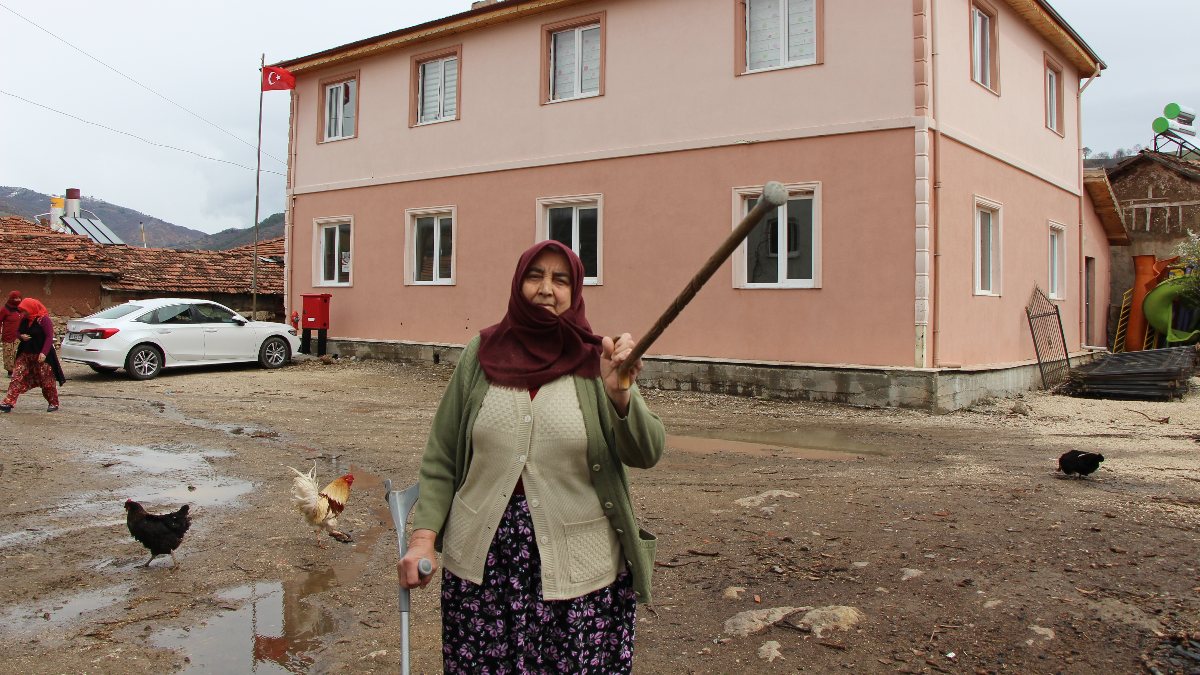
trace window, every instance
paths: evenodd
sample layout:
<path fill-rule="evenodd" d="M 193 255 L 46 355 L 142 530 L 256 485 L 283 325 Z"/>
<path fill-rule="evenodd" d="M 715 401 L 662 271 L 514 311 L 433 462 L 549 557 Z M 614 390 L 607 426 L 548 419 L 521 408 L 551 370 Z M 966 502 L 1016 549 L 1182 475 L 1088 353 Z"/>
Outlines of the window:
<path fill-rule="evenodd" d="M 605 13 L 601 13 L 543 26 L 543 102 L 547 103 L 604 95 L 604 38 Z"/>
<path fill-rule="evenodd" d="M 783 67 L 810 65 L 818 62 L 818 49 L 817 30 L 820 6 L 820 0 L 746 0 L 745 12 L 745 59 L 744 68 L 746 72 Z"/>
<path fill-rule="evenodd" d="M 318 285 L 349 285 L 351 276 L 351 243 L 352 223 L 345 219 L 319 219 L 317 225 L 318 247 Z"/>
<path fill-rule="evenodd" d="M 206 303 L 201 303 L 194 305 L 194 307 L 200 323 L 224 323 L 233 324 L 239 322 L 239 317 L 226 308 L 214 304 Z"/>
<path fill-rule="evenodd" d="M 191 311 L 191 306 L 186 304 L 178 304 L 163 307 L 153 310 L 135 320 L 142 323 L 155 324 L 189 324 L 193 323 Z"/>
<path fill-rule="evenodd" d="M 584 267 L 584 283 L 590 285 L 602 284 L 601 269 L 601 217 L 602 195 L 580 195 L 579 196 L 538 199 L 539 222 L 537 235 L 539 240 L 553 239 L 569 247 L 579 256 Z"/>
<path fill-rule="evenodd" d="M 977 197 L 975 208 L 975 291 L 976 295 L 999 295 L 1001 237 L 1000 205 Z"/>
<path fill-rule="evenodd" d="M 994 92 L 998 91 L 998 64 L 996 50 L 997 38 L 995 9 L 979 0 L 975 0 L 971 6 L 971 35 L 972 77 L 974 81 Z"/>
<path fill-rule="evenodd" d="M 1065 226 L 1054 222 L 1050 223 L 1049 238 L 1049 283 L 1048 294 L 1051 299 L 1063 299 L 1064 295 L 1065 232 Z"/>
<path fill-rule="evenodd" d="M 1045 65 L 1045 108 L 1046 114 L 1045 119 L 1046 127 L 1061 135 L 1063 134 L 1063 86 L 1062 67 L 1053 61 L 1047 55 Z"/>
<path fill-rule="evenodd" d="M 427 209 L 411 209 L 406 212 L 407 229 L 406 240 L 409 253 L 406 259 L 405 268 L 406 284 L 450 285 L 454 283 L 455 261 L 454 255 L 455 211 L 453 207 L 438 207 Z"/>
<path fill-rule="evenodd" d="M 413 93 L 410 109 L 414 112 L 410 118 L 410 126 L 458 119 L 459 98 L 459 80 L 461 57 L 461 44 L 450 48 L 414 56 L 412 73 Z"/>
<path fill-rule="evenodd" d="M 357 77 L 342 77 L 322 83 L 322 93 L 323 108 L 322 117 L 324 121 L 322 141 L 328 141 L 354 137 L 356 126 L 357 100 Z"/>
<path fill-rule="evenodd" d="M 742 245 L 735 264 L 736 285 L 745 288 L 819 288 L 819 208 L 817 184 L 788 185 L 789 200 L 786 204 L 768 212 L 752 230 Z M 738 222 L 756 205 L 761 196 L 761 187 L 736 189 Z"/>

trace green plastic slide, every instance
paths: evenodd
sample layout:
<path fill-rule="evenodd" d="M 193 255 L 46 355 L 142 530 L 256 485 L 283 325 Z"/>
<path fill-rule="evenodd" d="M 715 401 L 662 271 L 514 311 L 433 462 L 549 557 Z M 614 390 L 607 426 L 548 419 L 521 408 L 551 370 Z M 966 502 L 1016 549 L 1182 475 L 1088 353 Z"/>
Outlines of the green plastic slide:
<path fill-rule="evenodd" d="M 1186 332 L 1172 328 L 1173 316 L 1173 305 L 1177 297 L 1184 292 L 1185 286 L 1177 279 L 1167 279 L 1160 284 L 1147 294 L 1143 302 L 1143 312 L 1148 323 L 1159 333 L 1167 336 L 1167 344 L 1188 343 L 1200 335 L 1200 330 Z"/>

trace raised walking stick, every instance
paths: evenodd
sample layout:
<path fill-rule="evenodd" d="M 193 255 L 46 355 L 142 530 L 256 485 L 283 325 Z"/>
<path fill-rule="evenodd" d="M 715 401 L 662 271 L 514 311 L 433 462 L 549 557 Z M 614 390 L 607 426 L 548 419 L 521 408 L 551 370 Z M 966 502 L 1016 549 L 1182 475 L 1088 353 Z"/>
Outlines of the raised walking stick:
<path fill-rule="evenodd" d="M 769 210 L 787 204 L 787 190 L 779 182 L 771 181 L 764 186 L 762 197 L 704 264 L 657 320 L 653 326 L 635 345 L 630 354 L 618 369 L 622 387 L 627 388 L 630 384 L 627 372 L 632 366 L 661 335 L 667 327 L 682 311 L 701 288 L 749 234 Z"/>
<path fill-rule="evenodd" d="M 385 495 L 397 534 L 400 558 L 403 559 L 407 549 L 406 528 L 408 517 L 419 496 L 419 482 L 402 491 L 392 490 L 392 483 L 390 479 L 384 481 Z M 402 587 L 399 590 L 399 604 L 401 620 L 401 656 L 402 660 L 401 669 L 402 675 L 410 675 L 410 643 L 409 629 L 410 591 Z M 432 573 L 432 561 L 423 557 L 418 564 L 418 571 L 422 579 Z"/>

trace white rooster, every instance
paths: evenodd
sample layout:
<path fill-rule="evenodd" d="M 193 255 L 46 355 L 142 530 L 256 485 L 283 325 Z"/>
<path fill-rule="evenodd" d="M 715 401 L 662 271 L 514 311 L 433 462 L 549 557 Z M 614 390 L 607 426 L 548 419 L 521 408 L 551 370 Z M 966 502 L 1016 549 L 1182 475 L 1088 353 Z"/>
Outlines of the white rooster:
<path fill-rule="evenodd" d="M 315 465 L 307 474 L 288 466 L 296 475 L 293 481 L 292 496 L 293 505 L 304 515 L 307 522 L 316 530 L 318 537 L 318 544 L 323 546 L 320 542 L 320 532 L 324 531 L 339 541 L 348 542 L 352 540 L 349 535 L 337 530 L 337 518 L 342 512 L 349 497 L 354 477 L 350 474 L 343 475 L 319 490 L 315 477 Z"/>

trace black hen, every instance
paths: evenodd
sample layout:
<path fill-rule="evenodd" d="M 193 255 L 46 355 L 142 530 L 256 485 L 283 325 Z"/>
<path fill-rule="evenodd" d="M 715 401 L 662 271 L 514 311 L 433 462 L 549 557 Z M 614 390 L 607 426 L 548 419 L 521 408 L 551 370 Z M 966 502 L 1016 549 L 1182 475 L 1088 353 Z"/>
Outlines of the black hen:
<path fill-rule="evenodd" d="M 124 503 L 127 514 L 127 526 L 132 536 L 152 553 L 151 558 L 142 566 L 147 567 L 157 556 L 166 554 L 172 557 L 173 565 L 178 565 L 173 552 L 181 543 L 184 535 L 190 526 L 189 505 L 183 505 L 178 511 L 161 515 L 150 514 L 137 502 L 129 499 Z"/>
<path fill-rule="evenodd" d="M 1058 461 L 1059 470 L 1068 476 L 1073 475 L 1086 476 L 1096 471 L 1104 458 L 1102 454 L 1076 450 L 1072 450 L 1061 455 Z"/>

